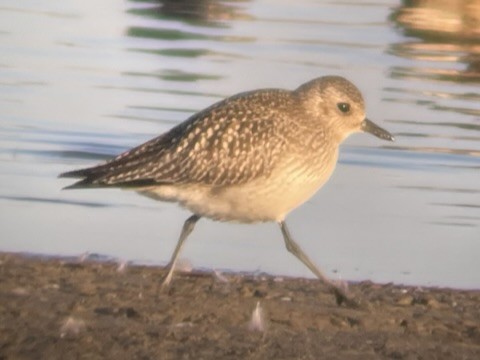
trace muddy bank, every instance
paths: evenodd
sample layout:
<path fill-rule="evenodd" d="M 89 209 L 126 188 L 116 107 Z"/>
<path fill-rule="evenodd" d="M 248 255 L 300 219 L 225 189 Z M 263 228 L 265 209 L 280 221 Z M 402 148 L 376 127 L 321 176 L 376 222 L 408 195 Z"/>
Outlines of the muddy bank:
<path fill-rule="evenodd" d="M 405 359 L 480 359 L 480 291 L 462 291 L 447 289 L 405 287 L 364 282 L 350 285 L 349 291 L 361 305 L 358 310 L 337 306 L 332 295 L 316 280 L 263 276 L 245 276 L 233 274 L 193 273 L 176 275 L 168 293 L 160 292 L 161 267 L 123 266 L 113 263 L 31 257 L 14 254 L 0 254 L 0 359 L 295 359 L 369 359 L 382 358 Z M 252 315 L 255 311 L 256 319 L 252 324 Z"/>

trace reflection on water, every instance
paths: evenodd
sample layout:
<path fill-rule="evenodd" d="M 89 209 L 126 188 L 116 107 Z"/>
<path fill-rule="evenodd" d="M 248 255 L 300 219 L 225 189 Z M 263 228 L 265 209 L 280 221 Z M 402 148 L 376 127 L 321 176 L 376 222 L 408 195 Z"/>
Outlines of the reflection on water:
<path fill-rule="evenodd" d="M 403 32 L 407 36 L 413 40 L 391 45 L 391 50 L 393 54 L 421 61 L 464 64 L 461 68 L 436 67 L 424 68 L 394 68 L 391 75 L 400 77 L 429 78 L 437 80 L 464 82 L 471 81 L 480 82 L 480 5 L 479 1 L 461 0 L 426 0 L 408 1 L 404 0 L 402 5 L 392 14 L 391 18 Z"/>
<path fill-rule="evenodd" d="M 415 151 L 460 154 L 467 154 L 475 157 L 473 168 L 478 168 L 477 160 L 480 154 L 478 147 L 480 124 L 480 114 L 478 86 L 480 79 L 479 63 L 480 57 L 480 2 L 464 0 L 450 1 L 444 0 L 438 1 L 418 0 L 416 1 L 405 1 L 392 12 L 390 18 L 403 36 L 401 40 L 391 44 L 387 53 L 405 59 L 390 67 L 389 74 L 397 85 L 384 87 L 384 101 L 427 109 L 428 111 L 419 111 L 414 118 L 404 118 L 400 115 L 390 121 L 398 124 L 411 125 L 414 131 L 402 132 L 404 136 L 411 138 L 415 137 L 422 139 L 417 146 L 412 143 L 403 148 Z M 452 87 L 452 83 L 459 84 Z"/>
<path fill-rule="evenodd" d="M 354 2 L 170 0 L 79 2 L 72 0 L 40 4 L 32 0 L 10 1 L 0 4 L 0 206 L 0 250 L 27 251 L 54 254 L 80 254 L 86 251 L 134 260 L 166 263 L 187 213 L 172 205 L 150 201 L 127 191 L 105 190 L 61 192 L 64 181 L 56 179 L 58 173 L 78 167 L 91 166 L 159 134 L 210 104 L 237 92 L 263 87 L 293 88 L 314 77 L 335 73 L 353 80 L 365 95 L 369 117 L 394 133 L 398 141 L 388 145 L 366 135 L 352 136 L 342 148 L 339 167 L 326 188 L 288 218 L 292 232 L 319 265 L 331 274 L 336 270 L 343 278 L 480 288 L 480 269 L 476 256 L 480 251 L 479 175 L 480 165 L 480 96 L 479 92 L 480 16 L 478 1 L 362 1 Z M 306 277 L 312 275 L 286 253 L 275 225 L 239 226 L 203 221 L 186 247 L 185 254 L 196 266 L 265 271 Z"/>
<path fill-rule="evenodd" d="M 140 3 L 149 4 L 149 6 L 142 7 L 129 10 L 130 13 L 161 20 L 166 19 L 180 20 L 186 23 L 199 26 L 216 27 L 229 27 L 229 21 L 242 19 L 244 20 L 252 19 L 252 16 L 248 15 L 240 5 L 248 0 L 221 1 L 215 0 L 199 0 L 195 1 L 187 0 L 159 0 L 150 2 L 138 1 L 134 1 Z"/>

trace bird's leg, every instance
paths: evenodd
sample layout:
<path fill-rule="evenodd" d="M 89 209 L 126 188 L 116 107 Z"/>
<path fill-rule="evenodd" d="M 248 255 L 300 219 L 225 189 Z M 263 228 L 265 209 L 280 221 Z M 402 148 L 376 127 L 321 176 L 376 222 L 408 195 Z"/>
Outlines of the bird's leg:
<path fill-rule="evenodd" d="M 162 283 L 162 287 L 164 288 L 168 287 L 172 279 L 174 271 L 178 256 L 185 241 L 190 234 L 193 230 L 197 221 L 200 219 L 200 216 L 194 214 L 187 219 L 184 224 L 178 241 L 175 249 L 169 262 L 167 266 L 168 272 Z"/>
<path fill-rule="evenodd" d="M 287 250 L 294 255 L 303 263 L 321 280 L 326 284 L 335 296 L 337 304 L 340 305 L 344 303 L 350 306 L 355 307 L 358 305 L 346 295 L 345 291 L 338 286 L 325 276 L 313 263 L 310 259 L 303 251 L 300 247 L 292 238 L 284 220 L 279 223 L 284 239 Z"/>

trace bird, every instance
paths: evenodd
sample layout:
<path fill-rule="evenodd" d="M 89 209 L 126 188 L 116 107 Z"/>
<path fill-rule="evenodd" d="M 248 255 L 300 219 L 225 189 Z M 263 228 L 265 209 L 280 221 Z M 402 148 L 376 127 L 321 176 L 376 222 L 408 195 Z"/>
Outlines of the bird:
<path fill-rule="evenodd" d="M 191 216 L 185 220 L 176 246 L 167 266 L 168 271 L 162 282 L 162 289 L 170 285 L 180 251 L 200 218 L 226 222 L 245 223 L 275 222 L 279 225 L 286 248 L 315 274 L 335 296 L 336 304 L 355 304 L 344 288 L 327 278 L 294 240 L 285 221 L 289 213 L 312 197 L 329 179 L 336 166 L 340 144 L 350 135 L 357 132 L 367 132 L 383 140 L 394 141 L 394 136 L 368 119 L 362 94 L 355 85 L 343 77 L 330 75 L 313 79 L 292 90 L 269 88 L 243 92 L 224 99 L 194 114 L 168 131 L 97 166 L 62 173 L 58 177 L 77 178 L 77 182 L 63 189 L 100 188 L 114 188 L 131 189 L 143 195 L 157 200 L 177 203 L 191 212 Z"/>

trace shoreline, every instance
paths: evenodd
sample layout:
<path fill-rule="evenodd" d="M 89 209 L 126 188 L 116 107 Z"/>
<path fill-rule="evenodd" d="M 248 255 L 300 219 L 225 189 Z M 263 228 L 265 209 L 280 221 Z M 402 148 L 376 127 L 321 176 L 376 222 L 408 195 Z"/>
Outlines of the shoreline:
<path fill-rule="evenodd" d="M 0 358 L 28 359 L 41 357 L 52 359 L 64 358 L 67 353 L 72 358 L 180 359 L 184 358 L 207 359 L 285 359 L 300 358 L 311 359 L 426 358 L 444 359 L 454 358 L 473 359 L 480 358 L 480 290 L 465 290 L 381 284 L 369 282 L 349 283 L 349 291 L 361 306 L 358 310 L 336 305 L 334 298 L 318 280 L 265 275 L 249 275 L 225 272 L 194 272 L 176 274 L 168 292 L 160 292 L 160 282 L 165 269 L 155 266 L 96 261 L 9 253 L 0 253 Z"/>
<path fill-rule="evenodd" d="M 0 251 L 0 261 L 3 256 L 16 256 L 34 260 L 51 261 L 56 261 L 68 263 L 97 263 L 121 267 L 137 267 L 154 268 L 163 274 L 165 265 L 160 262 L 152 260 L 141 260 L 139 259 L 127 260 L 110 255 L 86 252 L 80 254 L 70 255 L 51 254 L 17 251 Z M 236 270 L 224 268 L 192 267 L 188 259 L 184 259 L 180 258 L 177 266 L 180 270 L 175 272 L 175 278 L 178 273 L 186 275 L 190 273 L 195 274 L 202 274 L 214 276 L 216 272 L 228 276 L 240 276 L 256 278 L 261 277 L 319 281 L 313 274 L 309 277 L 271 273 L 262 271 Z M 393 281 L 378 282 L 370 279 L 351 280 L 347 279 L 341 279 L 349 285 L 365 283 L 370 283 L 379 286 L 391 286 L 408 288 L 427 289 L 441 289 L 455 291 L 480 291 L 480 287 L 476 288 L 466 286 L 454 287 L 448 285 L 418 284 L 413 281 L 409 282 Z"/>

